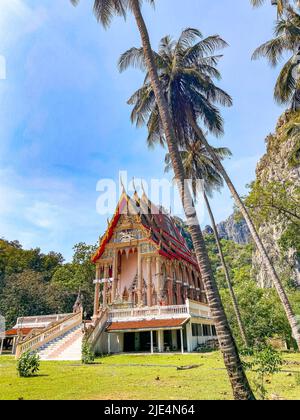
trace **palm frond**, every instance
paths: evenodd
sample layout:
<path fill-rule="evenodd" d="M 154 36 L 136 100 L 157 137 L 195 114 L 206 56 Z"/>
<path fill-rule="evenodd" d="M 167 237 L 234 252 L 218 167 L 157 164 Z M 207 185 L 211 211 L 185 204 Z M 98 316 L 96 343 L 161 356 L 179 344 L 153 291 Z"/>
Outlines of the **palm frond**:
<path fill-rule="evenodd" d="M 295 91 L 296 87 L 296 81 L 294 77 L 294 69 L 299 65 L 295 61 L 293 56 L 284 66 L 280 73 L 275 86 L 274 96 L 276 101 L 280 104 L 285 104 L 291 101 Z"/>

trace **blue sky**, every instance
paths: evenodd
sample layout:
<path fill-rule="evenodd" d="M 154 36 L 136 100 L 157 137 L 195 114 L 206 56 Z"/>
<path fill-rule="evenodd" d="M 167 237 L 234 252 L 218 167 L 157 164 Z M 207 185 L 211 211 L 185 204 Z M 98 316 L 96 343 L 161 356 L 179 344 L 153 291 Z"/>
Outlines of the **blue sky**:
<path fill-rule="evenodd" d="M 163 177 L 164 150 L 148 151 L 145 142 L 145 131 L 131 126 L 129 119 L 130 109 L 125 103 L 129 96 L 141 83 L 143 76 L 137 69 L 119 75 L 116 65 L 119 55 L 131 46 L 141 46 L 133 19 L 129 17 L 126 23 L 117 17 L 108 31 L 104 31 L 91 13 L 92 0 L 82 0 L 79 7 L 73 8 L 68 0 L 0 0 L 0 67 L 0 79 L 3 72 L 3 56 L 6 63 L 6 79 L 0 81 L 0 236 L 12 240 L 17 239 L 26 247 L 40 247 L 45 252 L 52 250 L 62 252 L 67 259 L 71 257 L 73 244 L 80 242 L 95 243 L 106 226 L 106 218 L 96 212 L 96 202 L 99 194 L 96 190 L 97 180 L 104 178 L 118 179 L 119 170 L 127 170 L 130 177 L 150 179 Z M 230 147 L 234 155 L 226 166 L 239 191 L 244 194 L 246 190 L 245 185 L 254 179 L 256 163 L 265 151 L 264 139 L 273 129 L 282 110 L 274 103 L 272 93 L 277 71 L 269 67 L 265 61 L 251 62 L 251 55 L 256 46 L 271 37 L 275 12 L 269 5 L 253 11 L 248 0 L 158 0 L 155 11 L 145 4 L 144 11 L 154 48 L 165 34 L 176 36 L 186 27 L 198 27 L 205 35 L 220 34 L 229 44 L 220 66 L 223 77 L 220 85 L 233 96 L 234 106 L 223 111 L 226 134 L 220 140 L 211 139 L 212 143 Z M 225 188 L 222 194 L 215 194 L 212 207 L 219 222 L 232 213 L 232 199 Z M 206 215 L 201 215 L 203 226 L 208 222 Z"/>

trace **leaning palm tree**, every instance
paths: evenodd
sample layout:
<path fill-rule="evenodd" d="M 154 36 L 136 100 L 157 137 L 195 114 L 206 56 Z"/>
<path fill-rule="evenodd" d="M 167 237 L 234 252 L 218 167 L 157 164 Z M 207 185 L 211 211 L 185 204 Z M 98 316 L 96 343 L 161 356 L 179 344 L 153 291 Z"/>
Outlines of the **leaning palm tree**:
<path fill-rule="evenodd" d="M 278 103 L 283 104 L 292 103 L 292 107 L 295 111 L 300 109 L 300 76 L 299 72 L 300 40 L 300 15 L 291 9 L 289 7 L 284 16 L 277 21 L 274 32 L 275 38 L 265 43 L 258 48 L 256 50 L 253 55 L 253 59 L 257 59 L 265 56 L 270 63 L 274 68 L 286 54 L 290 54 L 288 60 L 284 65 L 277 80 L 275 87 L 274 94 L 275 99 Z"/>
<path fill-rule="evenodd" d="M 129 10 L 133 13 L 141 38 L 148 76 L 152 86 L 158 109 L 159 115 L 166 140 L 179 190 L 182 203 L 190 230 L 196 255 L 206 292 L 212 315 L 216 325 L 216 329 L 225 364 L 232 387 L 235 399 L 247 400 L 255 398 L 251 389 L 238 353 L 237 347 L 232 335 L 225 313 L 215 279 L 210 264 L 204 240 L 194 206 L 190 190 L 186 188 L 184 168 L 181 160 L 175 131 L 172 122 L 167 100 L 162 89 L 157 70 L 156 62 L 151 45 L 149 34 L 141 10 L 142 0 L 94 0 L 94 11 L 98 20 L 107 27 L 114 15 L 126 16 L 126 12 Z M 79 0 L 71 0 L 73 4 L 78 4 Z M 155 0 L 147 0 L 153 5 Z M 188 42 L 188 37 L 186 36 L 186 42 Z"/>
<path fill-rule="evenodd" d="M 192 189 L 195 201 L 196 201 L 199 195 L 203 196 L 204 201 L 208 211 L 219 255 L 225 276 L 241 336 L 245 348 L 249 348 L 249 345 L 237 300 L 233 287 L 228 267 L 226 263 L 214 216 L 210 204 L 209 199 L 215 190 L 219 190 L 225 185 L 221 175 L 215 167 L 212 159 L 203 145 L 200 141 L 191 141 L 186 145 L 185 149 L 181 151 L 181 155 L 186 175 L 192 182 Z M 214 148 L 214 151 L 220 160 L 232 155 L 229 149 L 225 148 Z M 166 166 L 166 172 L 172 171 L 170 156 L 168 153 L 165 160 Z"/>
<path fill-rule="evenodd" d="M 218 76 L 214 64 L 216 56 L 207 56 L 208 52 L 214 51 L 213 44 L 206 45 L 207 41 L 203 44 L 201 40 L 195 41 L 200 35 L 190 35 L 187 43 L 186 38 L 183 34 L 178 42 L 174 42 L 168 37 L 163 39 L 158 52 L 153 54 L 158 70 L 161 87 L 168 102 L 169 112 L 173 119 L 174 129 L 179 139 L 184 142 L 190 138 L 194 137 L 201 141 L 212 158 L 217 169 L 224 179 L 231 193 L 237 207 L 246 221 L 252 237 L 281 301 L 299 349 L 300 349 L 300 326 L 290 303 L 286 292 L 276 272 L 263 243 L 244 203 L 238 193 L 222 163 L 208 142 L 198 123 L 200 119 L 209 130 L 218 134 L 222 129 L 220 125 L 220 115 L 214 112 L 216 108 L 215 103 L 226 105 L 230 104 L 230 99 L 227 94 L 215 86 L 210 78 Z M 130 98 L 129 103 L 134 105 L 132 117 L 139 125 L 148 120 L 149 141 L 153 140 L 163 142 L 164 130 L 154 93 L 147 73 L 144 85 Z M 143 49 L 131 49 L 121 57 L 120 66 L 122 70 L 131 65 L 139 65 L 142 69 L 146 69 Z"/>

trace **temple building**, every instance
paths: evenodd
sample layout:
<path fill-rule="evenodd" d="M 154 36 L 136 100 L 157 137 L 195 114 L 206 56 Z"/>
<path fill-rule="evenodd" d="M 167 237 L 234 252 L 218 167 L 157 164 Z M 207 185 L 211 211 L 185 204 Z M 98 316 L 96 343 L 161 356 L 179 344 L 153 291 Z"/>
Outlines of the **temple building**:
<path fill-rule="evenodd" d="M 95 324 L 94 337 L 96 350 L 102 353 L 113 353 L 143 351 L 159 352 L 170 351 L 193 351 L 199 346 L 216 341 L 216 334 L 209 310 L 198 264 L 193 251 L 189 248 L 180 228 L 173 217 L 153 204 L 144 193 L 140 199 L 136 192 L 131 199 L 124 191 L 105 234 L 100 240 L 99 249 L 93 257 L 96 269 L 94 312 L 93 320 Z"/>
<path fill-rule="evenodd" d="M 80 292 L 73 309 L 73 313 L 67 314 L 20 318 L 13 329 L 5 332 L 0 338 L 0 352 L 11 352 L 18 357 L 28 351 L 36 351 L 42 360 L 80 360 L 83 340 L 88 341 L 95 354 L 104 354 L 140 352 L 158 353 L 169 352 L 192 352 L 203 347 L 215 348 L 217 345 L 216 332 L 210 313 L 198 265 L 194 253 L 189 247 L 175 219 L 162 209 L 152 204 L 144 193 L 140 199 L 136 193 L 131 199 L 124 191 L 105 234 L 100 240 L 99 248 L 93 258 L 96 270 L 93 322 L 83 321 L 84 310 Z"/>

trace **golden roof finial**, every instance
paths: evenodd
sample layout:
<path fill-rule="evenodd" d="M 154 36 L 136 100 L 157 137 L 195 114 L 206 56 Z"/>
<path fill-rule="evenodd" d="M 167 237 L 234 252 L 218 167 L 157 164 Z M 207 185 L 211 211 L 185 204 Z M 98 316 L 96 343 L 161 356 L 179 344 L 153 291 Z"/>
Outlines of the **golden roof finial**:
<path fill-rule="evenodd" d="M 137 191 L 135 183 L 135 177 L 133 177 L 132 182 L 134 190 L 134 193 L 137 193 Z"/>
<path fill-rule="evenodd" d="M 120 183 L 122 190 L 122 194 L 126 194 L 126 190 L 123 182 L 122 176 L 120 174 Z"/>
<path fill-rule="evenodd" d="M 142 191 L 145 196 L 147 196 L 146 192 L 145 191 L 143 180 L 141 182 Z"/>

